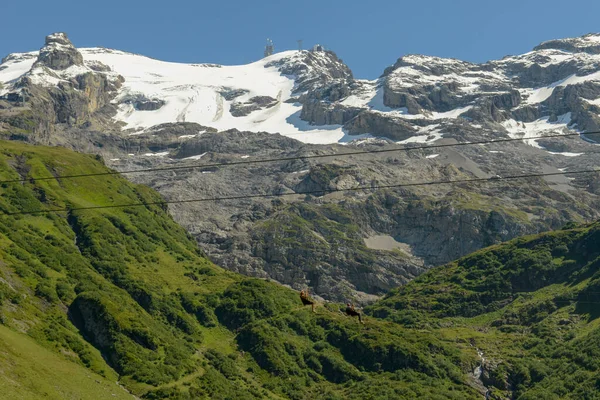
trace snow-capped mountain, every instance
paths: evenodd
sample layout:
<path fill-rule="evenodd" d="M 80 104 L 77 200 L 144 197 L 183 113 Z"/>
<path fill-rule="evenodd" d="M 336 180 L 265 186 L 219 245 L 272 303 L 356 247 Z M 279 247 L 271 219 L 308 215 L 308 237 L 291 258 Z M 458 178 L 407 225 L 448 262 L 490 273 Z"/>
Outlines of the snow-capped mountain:
<path fill-rule="evenodd" d="M 534 140 L 530 137 L 564 131 L 589 132 L 600 127 L 600 34 L 543 43 L 529 53 L 480 64 L 420 55 L 404 55 L 377 80 L 355 79 L 348 67 L 331 52 L 295 51 L 276 54 L 248 65 L 232 66 L 169 63 L 134 54 L 102 48 L 76 49 L 64 34 L 52 34 L 40 51 L 8 55 L 0 66 L 0 137 L 7 139 L 62 146 L 102 156 L 108 166 L 120 172 L 151 168 L 153 173 L 127 174 L 128 178 L 157 189 L 166 200 L 183 201 L 169 207 L 172 214 L 222 266 L 253 276 L 268 277 L 296 287 L 310 286 L 318 295 L 342 301 L 352 292 L 362 299 L 381 293 L 419 274 L 427 265 L 437 265 L 500 241 L 565 225 L 566 221 L 598 218 L 600 189 L 597 174 L 558 175 L 564 172 L 598 168 L 598 135 Z M 312 197 L 301 193 L 364 187 L 392 187 L 398 183 L 479 179 L 528 173 L 551 173 L 556 175 L 534 179 L 500 181 L 477 185 L 437 185 L 370 192 L 355 191 Z M 454 143 L 511 137 L 525 139 L 509 143 L 425 149 L 348 157 L 334 157 L 349 148 L 404 150 L 403 143 Z M 219 202 L 187 202 L 192 199 L 253 196 L 257 194 L 288 194 L 276 201 L 262 197 Z M 368 238 L 401 246 L 403 252 L 382 253 L 362 241 Z M 273 159 L 284 158 L 284 162 L 241 164 L 240 160 Z M 299 222 L 300 230 L 277 230 L 291 221 Z M 351 246 L 338 241 L 345 236 L 353 241 Z M 235 166 L 214 167 L 215 163 L 230 163 Z M 332 158 L 309 157 L 332 153 Z M 280 247 L 277 243 L 299 243 Z"/>
<path fill-rule="evenodd" d="M 112 102 L 119 107 L 114 119 L 123 123 L 123 129 L 132 134 L 159 124 L 171 122 L 192 122 L 222 130 L 233 129 L 279 133 L 304 141 L 329 143 L 341 140 L 345 133 L 338 129 L 312 127 L 298 118 L 302 107 L 297 101 L 296 94 L 314 89 L 325 83 L 353 78 L 350 71 L 332 52 L 290 51 L 276 54 L 251 64 L 238 66 L 225 66 L 213 64 L 184 64 L 165 62 L 134 54 L 102 48 L 87 48 L 76 50 L 64 34 L 59 33 L 47 36 L 46 45 L 38 52 L 12 54 L 5 58 L 0 69 L 0 81 L 6 86 L 0 94 L 6 94 L 23 86 L 24 79 L 34 85 L 52 87 L 87 73 L 104 74 L 111 82 L 123 82 Z M 64 57 L 56 56 L 60 52 Z"/>
<path fill-rule="evenodd" d="M 403 141 L 429 141 L 438 139 L 452 126 L 480 128 L 482 134 L 507 134 L 513 137 L 530 137 L 563 130 L 567 128 L 583 132 L 598 130 L 600 119 L 600 35 L 589 35 L 579 38 L 546 42 L 527 54 L 507 57 L 501 60 L 478 64 L 458 60 L 410 54 L 401 58 L 376 81 L 355 81 L 350 85 L 344 98 L 306 102 L 302 115 L 304 119 L 316 123 L 327 121 L 343 124 L 349 134 L 367 133 Z"/>
<path fill-rule="evenodd" d="M 279 53 L 247 65 L 233 66 L 170 63 L 116 50 L 100 48 L 75 49 L 64 33 L 47 36 L 46 45 L 38 52 L 11 54 L 4 59 L 0 67 L 0 95 L 17 97 L 27 84 L 54 88 L 85 74 L 99 74 L 116 87 L 110 102 L 117 109 L 112 117 L 128 135 L 134 135 L 163 123 L 192 122 L 221 131 L 234 128 L 242 131 L 278 133 L 309 143 L 336 143 L 367 136 L 383 137 L 402 142 L 425 142 L 440 139 L 449 125 L 467 124 L 516 137 L 529 137 L 570 128 L 584 132 L 598 129 L 600 121 L 600 35 L 591 34 L 582 37 L 545 42 L 529 53 L 480 64 L 428 56 L 410 55 L 402 57 L 376 81 L 354 79 L 350 70 L 330 51 L 290 51 Z"/>

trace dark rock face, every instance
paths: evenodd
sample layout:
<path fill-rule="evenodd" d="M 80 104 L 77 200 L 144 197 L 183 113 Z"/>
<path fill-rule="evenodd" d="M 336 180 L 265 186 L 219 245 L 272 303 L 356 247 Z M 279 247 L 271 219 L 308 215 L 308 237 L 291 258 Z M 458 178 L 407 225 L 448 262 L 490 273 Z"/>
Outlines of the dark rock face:
<path fill-rule="evenodd" d="M 553 64 L 543 67 L 539 64 L 523 63 L 518 62 L 507 66 L 507 70 L 509 74 L 513 74 L 517 76 L 519 81 L 520 86 L 527 87 L 536 87 L 549 85 L 576 73 L 581 70 L 581 66 L 575 62 L 571 62 L 559 64 Z"/>
<path fill-rule="evenodd" d="M 110 72 L 111 68 L 108 66 L 98 61 L 85 61 L 85 65 L 92 70 L 98 72 Z"/>
<path fill-rule="evenodd" d="M 265 109 L 273 107 L 278 104 L 278 100 L 268 96 L 256 96 L 243 103 L 235 103 L 231 104 L 230 113 L 235 117 L 247 116 L 254 111 Z"/>
<path fill-rule="evenodd" d="M 544 111 L 537 105 L 525 105 L 527 106 L 520 107 L 511 111 L 513 118 L 518 121 L 525 122 L 532 122 L 541 118 Z"/>
<path fill-rule="evenodd" d="M 230 101 L 234 100 L 234 99 L 243 95 L 249 93 L 249 91 L 245 89 L 224 88 L 224 89 L 219 92 L 223 97 L 225 100 Z"/>
<path fill-rule="evenodd" d="M 539 46 L 532 52 L 482 64 L 475 64 L 452 59 L 415 55 L 402 56 L 394 65 L 386 69 L 378 81 L 375 95 L 382 103 L 364 101 L 362 105 L 354 100 L 345 102 L 350 96 L 367 98 L 360 82 L 352 79 L 337 80 L 316 90 L 309 91 L 300 99 L 304 106 L 300 117 L 314 125 L 346 123 L 350 133 L 368 133 L 384 136 L 390 139 L 406 138 L 408 133 L 405 124 L 423 126 L 441 124 L 435 113 L 449 113 L 442 125 L 449 129 L 461 123 L 456 119 L 461 116 L 478 125 L 492 127 L 501 132 L 505 127 L 504 122 L 513 119 L 519 124 L 528 123 L 544 119 L 551 123 L 561 123 L 570 117 L 570 125 L 583 130 L 598 130 L 600 119 L 595 102 L 600 98 L 596 81 L 586 76 L 600 71 L 600 65 L 594 57 L 600 53 L 600 35 L 587 35 L 583 37 L 546 42 Z M 395 118 L 369 113 L 377 109 L 384 114 L 393 114 Z M 454 112 L 462 108 L 466 109 L 462 113 Z M 543 88 L 548 91 L 540 95 Z"/>
<path fill-rule="evenodd" d="M 344 81 L 352 80 L 353 76 L 351 71 L 337 56 L 334 52 L 330 51 L 321 52 L 301 51 L 298 55 L 269 63 L 264 67 L 277 67 L 282 74 L 294 76 L 296 81 L 296 85 L 294 89 L 294 93 L 301 93 L 317 89 L 330 84 L 337 80 Z"/>
<path fill-rule="evenodd" d="M 349 134 L 359 134 L 370 133 L 376 136 L 380 136 L 399 141 L 404 140 L 415 135 L 417 131 L 414 126 L 406 121 L 396 117 L 377 112 L 366 111 L 359 114 L 353 119 L 344 125 Z"/>
<path fill-rule="evenodd" d="M 598 40 L 599 35 L 595 34 L 589 34 L 578 38 L 562 39 L 547 41 L 535 47 L 534 50 L 553 49 L 562 50 L 568 52 L 583 52 L 593 54 L 600 54 L 600 40 Z"/>
<path fill-rule="evenodd" d="M 176 137 L 190 135 L 194 135 L 205 132 L 216 132 L 217 130 L 213 128 L 206 127 L 196 123 L 190 122 L 182 122 L 178 123 L 169 123 L 157 125 L 153 127 L 149 130 L 149 134 L 155 136 L 171 136 Z"/>
<path fill-rule="evenodd" d="M 64 33 L 56 33 L 46 37 L 46 42 L 44 47 L 40 51 L 38 58 L 37 64 L 42 65 L 54 70 L 63 70 L 75 65 L 82 66 L 83 64 L 83 58 Z"/>
<path fill-rule="evenodd" d="M 160 109 L 166 103 L 162 100 L 149 100 L 147 101 L 142 101 L 136 102 L 135 101 L 134 106 L 136 110 L 147 111 L 152 111 Z"/>
<path fill-rule="evenodd" d="M 197 141 L 188 141 L 181 144 L 178 151 L 174 156 L 176 158 L 184 158 L 208 152 L 243 155 L 261 152 L 269 148 L 279 149 L 278 148 L 292 149 L 296 150 L 302 148 L 302 143 L 292 139 L 275 134 L 269 136 L 269 140 L 257 141 L 253 133 L 245 132 L 241 132 L 234 130 L 226 132 L 216 133 L 211 127 L 212 133 L 203 134 Z"/>
<path fill-rule="evenodd" d="M 423 112 L 422 106 L 415 100 L 414 95 L 419 93 L 413 90 L 401 91 L 392 91 L 387 85 L 383 87 L 384 93 L 384 105 L 393 108 L 406 108 L 409 114 L 419 114 Z"/>
<path fill-rule="evenodd" d="M 435 86 L 425 86 L 417 88 L 396 88 L 389 84 L 384 85 L 384 105 L 393 108 L 400 108 L 407 107 L 409 114 L 420 114 L 423 110 L 445 112 L 456 108 L 465 106 L 474 100 L 474 96 L 466 96 L 459 94 L 458 85 L 454 83 L 448 83 Z"/>
<path fill-rule="evenodd" d="M 81 124 L 90 118 L 93 113 L 102 108 L 109 105 L 119 86 L 120 82 L 115 83 L 110 81 L 103 75 L 99 75 L 91 73 L 77 76 L 72 82 L 60 84 L 58 88 L 49 90 L 51 97 L 53 101 L 54 115 L 56 115 L 56 122 L 72 125 Z"/>
<path fill-rule="evenodd" d="M 343 99 L 351 94 L 356 85 L 353 85 L 353 82 L 345 79 L 341 80 L 337 80 L 330 84 L 327 84 L 316 89 L 310 91 L 304 96 L 308 99 L 313 100 L 322 100 L 331 102 L 335 102 Z"/>
<path fill-rule="evenodd" d="M 308 100 L 303 103 L 300 119 L 307 121 L 314 125 L 342 125 L 348 122 L 354 118 L 365 109 L 357 107 L 350 107 L 335 103 L 333 104 L 316 100 Z"/>
<path fill-rule="evenodd" d="M 126 104 L 132 104 L 136 110 L 146 111 L 150 111 L 157 110 L 164 106 L 165 102 L 160 99 L 151 99 L 142 94 L 136 94 L 127 96 L 121 99 L 121 103 Z"/>

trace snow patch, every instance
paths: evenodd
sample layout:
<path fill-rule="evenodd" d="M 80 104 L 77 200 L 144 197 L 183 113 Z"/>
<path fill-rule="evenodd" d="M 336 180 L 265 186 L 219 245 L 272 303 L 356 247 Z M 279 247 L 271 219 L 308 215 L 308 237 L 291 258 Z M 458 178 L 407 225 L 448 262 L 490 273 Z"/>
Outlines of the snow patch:
<path fill-rule="evenodd" d="M 166 152 L 152 153 L 147 153 L 143 154 L 144 156 L 153 157 L 164 157 L 170 154 L 169 153 L 168 151 L 164 151 Z"/>
<path fill-rule="evenodd" d="M 549 122 L 549 117 L 545 117 L 529 123 L 524 123 L 511 119 L 503 122 L 502 124 L 507 131 L 510 137 L 516 139 L 523 139 L 527 144 L 540 149 L 544 148 L 538 144 L 536 139 L 529 139 L 532 137 L 544 136 L 544 134 L 556 134 L 557 131 L 562 131 L 567 129 L 571 121 L 571 113 L 569 112 L 558 117 L 557 122 Z"/>
<path fill-rule="evenodd" d="M 583 76 L 578 76 L 574 74 L 562 80 L 555 82 L 548 86 L 532 89 L 526 89 L 521 92 L 529 95 L 524 104 L 534 104 L 542 102 L 548 99 L 552 94 L 556 87 L 564 87 L 590 81 L 600 81 L 600 70 Z"/>
<path fill-rule="evenodd" d="M 199 155 L 196 155 L 184 158 L 184 160 L 198 160 L 200 159 L 208 153 L 206 152 Z"/>
<path fill-rule="evenodd" d="M 575 157 L 585 154 L 583 153 L 562 152 L 554 152 L 548 151 L 549 154 L 556 155 L 560 155 L 568 157 Z"/>

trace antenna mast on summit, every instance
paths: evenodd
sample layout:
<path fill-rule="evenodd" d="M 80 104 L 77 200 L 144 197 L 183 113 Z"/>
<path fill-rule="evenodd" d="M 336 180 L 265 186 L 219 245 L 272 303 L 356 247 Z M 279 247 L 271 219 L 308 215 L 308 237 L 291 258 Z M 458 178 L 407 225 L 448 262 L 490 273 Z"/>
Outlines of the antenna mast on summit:
<path fill-rule="evenodd" d="M 264 53 L 264 57 L 267 57 L 273 54 L 274 52 L 274 45 L 272 40 L 271 39 L 267 39 L 267 44 L 265 47 Z"/>
<path fill-rule="evenodd" d="M 303 41 L 304 40 L 300 39 L 298 41 L 297 39 L 298 45 L 299 52 L 300 51 L 304 50 L 303 49 Z"/>

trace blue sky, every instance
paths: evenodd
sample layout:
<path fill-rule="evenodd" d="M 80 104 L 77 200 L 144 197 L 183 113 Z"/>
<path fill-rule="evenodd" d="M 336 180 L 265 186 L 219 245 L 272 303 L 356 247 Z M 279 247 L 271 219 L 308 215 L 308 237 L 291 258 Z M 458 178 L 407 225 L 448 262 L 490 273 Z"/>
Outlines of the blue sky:
<path fill-rule="evenodd" d="M 349 65 L 357 78 L 374 78 L 403 54 L 415 53 L 457 58 L 477 62 L 525 52 L 544 40 L 600 32 L 600 0 L 538 0 L 534 1 L 440 0 L 403 1 L 399 0 L 315 0 L 293 1 L 228 0 L 214 1 L 98 0 L 93 2 L 70 0 L 43 0 L 15 1 L 2 0 L 0 12 L 3 16 L 1 24 L 0 57 L 12 52 L 35 50 L 42 46 L 44 36 L 55 31 L 65 31 L 77 47 L 103 46 L 142 54 L 164 60 L 182 62 L 208 62 L 226 64 L 242 64 L 261 58 L 266 38 L 273 38 L 277 51 L 297 48 L 296 39 L 303 39 L 305 46 L 320 43 L 333 50 Z"/>

